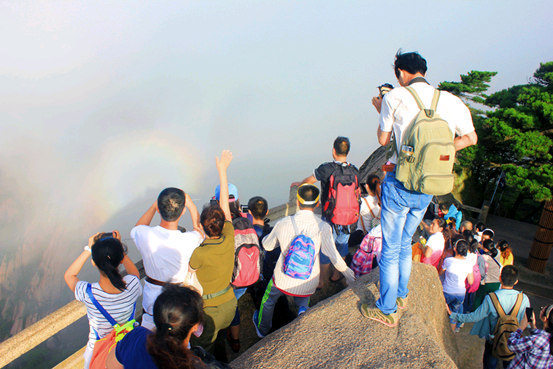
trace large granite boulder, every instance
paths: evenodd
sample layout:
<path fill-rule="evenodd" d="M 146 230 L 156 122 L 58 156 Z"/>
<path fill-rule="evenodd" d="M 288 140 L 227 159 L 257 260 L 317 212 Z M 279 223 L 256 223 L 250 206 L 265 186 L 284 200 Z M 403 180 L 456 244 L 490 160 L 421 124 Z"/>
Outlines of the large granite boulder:
<path fill-rule="evenodd" d="M 233 368 L 376 368 L 457 368 L 458 350 L 450 327 L 441 285 L 435 268 L 419 263 L 414 263 L 409 286 L 410 291 L 409 303 L 397 327 L 391 328 L 365 318 L 360 314 L 360 307 L 362 303 L 374 304 L 379 295 L 377 284 L 379 277 L 379 269 L 359 279 L 351 286 L 339 293 L 319 303 L 288 325 L 274 332 L 258 342 L 231 363 Z"/>

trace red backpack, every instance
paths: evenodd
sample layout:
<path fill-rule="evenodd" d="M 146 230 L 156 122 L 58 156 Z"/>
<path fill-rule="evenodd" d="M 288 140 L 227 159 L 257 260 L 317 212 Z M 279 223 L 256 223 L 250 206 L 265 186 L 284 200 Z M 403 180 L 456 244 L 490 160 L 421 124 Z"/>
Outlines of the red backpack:
<path fill-rule="evenodd" d="M 338 165 L 331 175 L 329 181 L 329 192 L 327 201 L 324 206 L 323 212 L 325 217 L 334 224 L 339 225 L 349 225 L 354 224 L 358 220 L 360 208 L 360 194 L 358 182 L 358 177 L 355 169 L 348 163 Z"/>
<path fill-rule="evenodd" d="M 241 288 L 250 286 L 257 282 L 259 279 L 262 268 L 262 256 L 263 254 L 259 245 L 259 240 L 256 232 L 252 224 L 247 218 L 242 217 L 238 217 L 233 220 L 235 239 L 235 261 L 234 270 L 231 283 L 234 287 Z"/>

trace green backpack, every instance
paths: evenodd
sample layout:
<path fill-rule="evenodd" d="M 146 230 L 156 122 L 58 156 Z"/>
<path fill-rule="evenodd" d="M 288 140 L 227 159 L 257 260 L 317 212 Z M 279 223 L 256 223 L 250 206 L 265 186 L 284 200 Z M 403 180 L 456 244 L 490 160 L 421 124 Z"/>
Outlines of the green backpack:
<path fill-rule="evenodd" d="M 396 179 L 403 183 L 406 189 L 432 195 L 444 195 L 450 193 L 454 184 L 454 176 L 452 172 L 456 150 L 454 143 L 454 136 L 447 122 L 440 117 L 436 110 L 440 94 L 440 90 L 435 90 L 430 110 L 426 109 L 415 90 L 411 86 L 405 87 L 413 96 L 421 110 L 405 130 L 401 144 L 401 151 L 394 142 L 398 158 L 396 166 Z"/>

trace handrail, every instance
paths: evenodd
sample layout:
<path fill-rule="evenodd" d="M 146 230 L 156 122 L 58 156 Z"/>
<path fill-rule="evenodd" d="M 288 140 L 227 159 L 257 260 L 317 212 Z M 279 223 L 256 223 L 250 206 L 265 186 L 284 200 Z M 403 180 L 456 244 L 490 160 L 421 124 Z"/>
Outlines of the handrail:
<path fill-rule="evenodd" d="M 86 315 L 86 309 L 83 303 L 75 300 L 69 303 L 10 338 L 0 344 L 0 368 L 4 367 L 45 341 L 63 329 L 67 327 Z M 289 202 L 270 209 L 268 214 L 272 223 L 296 212 L 296 203 L 295 198 L 298 187 L 292 187 L 290 191 L 290 198 Z M 84 347 L 59 364 L 53 369 L 83 368 L 83 357 Z M 141 279 L 145 278 L 145 274 L 142 259 L 135 264 L 139 270 Z"/>

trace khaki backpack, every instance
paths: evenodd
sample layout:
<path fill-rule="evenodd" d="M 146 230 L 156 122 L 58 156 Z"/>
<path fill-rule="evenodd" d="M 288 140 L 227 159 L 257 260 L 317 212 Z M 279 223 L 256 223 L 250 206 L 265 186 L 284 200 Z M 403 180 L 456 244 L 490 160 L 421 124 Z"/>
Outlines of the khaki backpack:
<path fill-rule="evenodd" d="M 396 179 L 403 183 L 406 189 L 432 195 L 444 195 L 450 193 L 454 184 L 454 177 L 452 172 L 456 150 L 454 143 L 454 136 L 447 122 L 440 117 L 436 110 L 440 94 L 440 90 L 435 90 L 430 110 L 426 109 L 420 98 L 414 89 L 410 86 L 405 87 L 413 96 L 421 110 L 405 130 L 400 148 L 394 143 L 398 158 L 396 166 Z"/>
<path fill-rule="evenodd" d="M 523 300 L 523 293 L 518 294 L 515 304 L 508 315 L 506 314 L 499 301 L 495 293 L 489 293 L 491 300 L 499 316 L 498 321 L 494 330 L 493 337 L 492 356 L 493 356 L 504 361 L 508 361 L 513 359 L 515 355 L 508 347 L 508 339 L 511 333 L 515 332 L 519 327 L 519 323 L 517 317 L 519 311 Z"/>

